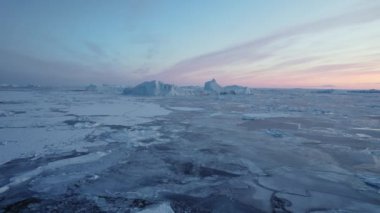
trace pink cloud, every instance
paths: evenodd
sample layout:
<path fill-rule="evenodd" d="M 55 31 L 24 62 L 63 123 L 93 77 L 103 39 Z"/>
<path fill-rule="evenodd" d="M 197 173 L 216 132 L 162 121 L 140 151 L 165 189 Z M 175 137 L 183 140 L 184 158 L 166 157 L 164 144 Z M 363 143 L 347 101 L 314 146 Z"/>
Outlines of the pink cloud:
<path fill-rule="evenodd" d="M 332 30 L 355 25 L 369 23 L 380 19 L 380 6 L 353 11 L 336 16 L 312 22 L 282 30 L 262 38 L 261 38 L 232 47 L 209 53 L 198 56 L 181 61 L 171 67 L 152 77 L 179 83 L 183 82 L 184 75 L 187 76 L 187 81 L 191 81 L 191 73 L 197 73 L 197 75 L 207 74 L 211 70 L 217 70 L 226 66 L 242 63 L 251 63 L 258 62 L 263 60 L 270 59 L 275 56 L 278 51 L 291 45 L 291 42 L 286 42 L 293 37 L 307 34 L 316 33 Z M 293 61 L 284 62 L 283 66 L 287 66 L 298 63 L 307 63 L 307 59 L 300 58 Z M 273 46 L 285 41 L 285 44 L 279 47 L 275 47 Z M 278 68 L 281 68 L 279 64 Z"/>

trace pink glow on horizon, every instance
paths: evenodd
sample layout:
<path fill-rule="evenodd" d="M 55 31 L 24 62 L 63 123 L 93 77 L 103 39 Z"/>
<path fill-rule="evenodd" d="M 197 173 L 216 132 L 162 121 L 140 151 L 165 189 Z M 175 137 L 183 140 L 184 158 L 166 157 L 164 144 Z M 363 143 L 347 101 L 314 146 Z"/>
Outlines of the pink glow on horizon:
<path fill-rule="evenodd" d="M 300 76 L 281 75 L 274 77 L 261 77 L 241 79 L 236 81 L 230 81 L 227 79 L 223 79 L 222 83 L 226 85 L 233 84 L 239 84 L 251 87 L 260 88 L 322 88 L 345 89 L 380 89 L 380 72 L 371 72 L 367 73 L 358 73 L 344 74 L 340 73 L 325 75 L 317 75 L 313 74 Z"/>
<path fill-rule="evenodd" d="M 380 36 L 380 31 L 375 30 L 380 21 L 380 5 L 372 8 L 362 9 L 284 29 L 260 38 L 227 48 L 185 59 L 164 70 L 156 75 L 158 79 L 182 85 L 196 84 L 202 85 L 204 81 L 214 78 L 223 85 L 237 84 L 252 87 L 277 88 L 325 88 L 329 87 L 340 89 L 380 89 L 380 45 Z"/>

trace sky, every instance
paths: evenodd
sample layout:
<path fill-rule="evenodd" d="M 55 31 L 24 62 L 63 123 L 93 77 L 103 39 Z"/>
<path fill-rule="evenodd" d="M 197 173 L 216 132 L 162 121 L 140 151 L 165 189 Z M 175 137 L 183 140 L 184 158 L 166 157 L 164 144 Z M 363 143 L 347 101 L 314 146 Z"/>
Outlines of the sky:
<path fill-rule="evenodd" d="M 205 81 L 214 78 L 223 85 L 235 84 L 253 87 L 268 88 L 323 88 L 354 89 L 380 89 L 380 1 L 376 0 L 216 0 L 193 0 L 189 1 L 167 0 L 30 0 L 0 0 L 0 83 L 54 85 L 111 84 L 135 85 L 145 80 L 159 80 L 180 85 L 202 85 Z"/>

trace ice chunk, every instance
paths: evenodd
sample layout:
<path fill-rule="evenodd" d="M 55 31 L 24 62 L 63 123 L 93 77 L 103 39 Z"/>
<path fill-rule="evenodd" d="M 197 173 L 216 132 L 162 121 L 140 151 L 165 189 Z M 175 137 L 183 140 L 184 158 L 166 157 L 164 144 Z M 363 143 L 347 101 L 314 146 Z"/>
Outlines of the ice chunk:
<path fill-rule="evenodd" d="M 6 186 L 0 187 L 0 194 L 1 194 L 9 190 L 9 186 L 7 184 Z"/>
<path fill-rule="evenodd" d="M 51 162 L 44 166 L 41 166 L 35 169 L 17 176 L 10 179 L 10 183 L 2 187 L 0 187 L 0 194 L 6 192 L 11 187 L 27 181 L 36 176 L 47 170 L 50 170 L 70 165 L 77 164 L 81 164 L 90 162 L 95 161 L 107 155 L 109 153 L 103 152 L 94 152 L 96 153 L 92 153 L 72 158 L 65 159 L 52 162 Z"/>
<path fill-rule="evenodd" d="M 139 213 L 174 213 L 173 209 L 171 207 L 168 203 L 162 203 L 162 204 L 148 208 L 147 208 L 143 210 L 138 212 Z"/>

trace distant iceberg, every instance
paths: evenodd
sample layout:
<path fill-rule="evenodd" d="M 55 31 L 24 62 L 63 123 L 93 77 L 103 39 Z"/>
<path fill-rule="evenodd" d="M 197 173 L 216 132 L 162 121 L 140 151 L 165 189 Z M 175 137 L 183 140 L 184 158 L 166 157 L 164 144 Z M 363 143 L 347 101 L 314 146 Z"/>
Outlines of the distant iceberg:
<path fill-rule="evenodd" d="M 164 83 L 160 81 L 150 81 L 144 82 L 132 88 L 125 88 L 122 93 L 126 95 L 143 96 L 177 96 L 200 95 L 248 95 L 253 94 L 252 89 L 236 85 L 229 86 L 223 87 L 218 84 L 215 79 L 205 82 L 204 87 L 192 86 L 182 86 L 182 87 L 171 84 Z"/>
<path fill-rule="evenodd" d="M 222 93 L 220 94 L 225 94 L 242 95 L 249 95 L 253 94 L 253 90 L 251 88 L 235 85 L 231 85 L 233 86 L 228 86 L 224 87 Z"/>
<path fill-rule="evenodd" d="M 253 94 L 252 89 L 246 87 L 235 85 L 227 86 L 223 87 L 219 85 L 215 79 L 213 79 L 211 80 L 206 82 L 204 86 L 204 90 L 207 92 L 216 93 L 216 94 L 225 95 L 248 95 Z"/>
<path fill-rule="evenodd" d="M 124 87 L 116 85 L 100 84 L 102 85 L 90 84 L 83 89 L 85 91 L 98 93 L 109 94 L 119 94 L 123 91 Z M 79 91 L 82 89 L 78 89 Z"/>
<path fill-rule="evenodd" d="M 171 84 L 167 84 L 159 81 L 150 81 L 148 82 L 144 82 L 140 84 L 133 88 L 128 88 L 124 89 L 123 94 L 129 95 L 144 96 L 172 96 L 181 95 L 181 90 L 180 88 L 176 86 Z"/>
<path fill-rule="evenodd" d="M 222 93 L 222 87 L 217 83 L 215 79 L 212 79 L 212 80 L 205 82 L 204 86 L 204 90 L 208 92 L 218 93 L 218 95 L 221 91 Z"/>

